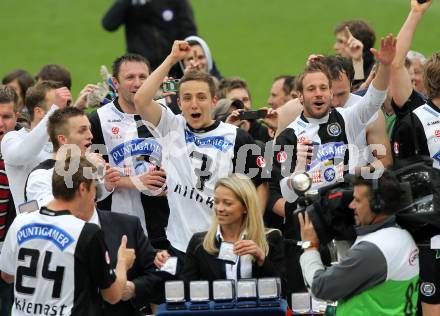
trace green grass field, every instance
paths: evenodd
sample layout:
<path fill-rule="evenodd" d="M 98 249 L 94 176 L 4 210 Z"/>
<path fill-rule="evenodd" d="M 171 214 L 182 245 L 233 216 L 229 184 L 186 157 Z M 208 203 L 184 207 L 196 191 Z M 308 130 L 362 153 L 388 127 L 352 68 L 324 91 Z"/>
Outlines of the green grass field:
<path fill-rule="evenodd" d="M 333 28 L 338 22 L 348 19 L 363 18 L 371 22 L 379 37 L 389 32 L 397 33 L 407 14 L 409 6 L 409 0 L 322 0 L 308 1 L 286 0 L 192 0 L 200 35 L 208 41 L 220 71 L 226 76 L 239 75 L 248 81 L 252 92 L 255 106 L 265 105 L 273 77 L 280 74 L 295 74 L 301 71 L 307 56 L 311 53 L 331 54 L 334 39 Z M 87 0 L 0 0 L 0 27 L 4 38 L 0 52 L 0 77 L 11 69 L 20 67 L 34 73 L 45 63 L 62 63 L 71 70 L 73 77 L 73 89 L 75 96 L 85 83 L 99 81 L 99 67 L 102 63 L 110 66 L 113 59 L 126 51 L 122 29 L 115 33 L 108 33 L 102 29 L 100 22 L 104 13 L 111 4 L 112 0 L 99 1 Z M 440 2 L 435 0 L 420 26 L 414 41 L 413 48 L 429 55 L 440 49 Z"/>

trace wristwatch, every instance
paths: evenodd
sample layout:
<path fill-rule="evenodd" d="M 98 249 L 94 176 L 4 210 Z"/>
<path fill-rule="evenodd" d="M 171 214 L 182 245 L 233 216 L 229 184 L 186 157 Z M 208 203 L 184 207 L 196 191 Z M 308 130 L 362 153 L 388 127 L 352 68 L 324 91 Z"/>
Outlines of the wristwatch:
<path fill-rule="evenodd" d="M 303 241 L 301 244 L 301 248 L 303 249 L 314 248 L 318 249 L 319 247 L 319 243 L 312 241 Z"/>

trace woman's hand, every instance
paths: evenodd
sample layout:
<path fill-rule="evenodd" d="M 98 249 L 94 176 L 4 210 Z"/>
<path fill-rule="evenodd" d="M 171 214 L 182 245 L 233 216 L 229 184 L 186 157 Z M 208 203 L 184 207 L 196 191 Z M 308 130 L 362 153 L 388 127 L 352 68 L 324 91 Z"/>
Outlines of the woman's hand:
<path fill-rule="evenodd" d="M 241 241 L 237 241 L 234 245 L 234 253 L 239 256 L 247 255 L 251 255 L 256 259 L 258 266 L 260 266 L 261 267 L 264 263 L 266 255 L 265 254 L 262 250 L 254 241 L 250 240 L 239 240 Z"/>

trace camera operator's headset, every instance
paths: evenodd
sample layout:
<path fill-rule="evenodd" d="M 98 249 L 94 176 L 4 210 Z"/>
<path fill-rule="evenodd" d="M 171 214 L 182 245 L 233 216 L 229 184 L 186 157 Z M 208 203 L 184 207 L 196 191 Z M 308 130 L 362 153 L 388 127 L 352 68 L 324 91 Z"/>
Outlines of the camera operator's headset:
<path fill-rule="evenodd" d="M 384 211 L 385 207 L 385 202 L 381 197 L 380 193 L 379 180 L 374 178 L 373 180 L 372 178 L 372 197 L 369 202 L 370 204 L 370 209 L 376 214 L 382 213 Z"/>

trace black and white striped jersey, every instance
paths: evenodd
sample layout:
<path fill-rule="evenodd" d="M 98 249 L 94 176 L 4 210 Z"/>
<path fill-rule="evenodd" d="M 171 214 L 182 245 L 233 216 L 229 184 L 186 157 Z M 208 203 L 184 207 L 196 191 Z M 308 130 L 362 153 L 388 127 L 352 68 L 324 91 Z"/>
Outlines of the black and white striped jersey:
<path fill-rule="evenodd" d="M 167 237 L 173 247 L 185 252 L 190 239 L 194 233 L 207 230 L 212 220 L 213 212 L 213 201 L 214 186 L 221 177 L 226 177 L 234 172 L 248 175 L 257 187 L 262 181 L 261 170 L 266 165 L 260 149 L 249 134 L 233 125 L 217 121 L 207 128 L 195 130 L 190 127 L 182 115 L 175 115 L 167 108 L 163 107 L 160 121 L 157 127 L 151 131 L 162 145 L 162 161 L 167 174 L 168 200 L 170 208 L 170 215 L 167 228 Z"/>
<path fill-rule="evenodd" d="M 56 316 L 73 315 L 99 315 L 100 306 L 99 289 L 106 289 L 116 280 L 115 272 L 109 266 L 110 260 L 102 232 L 97 225 L 88 223 L 71 215 L 69 211 L 60 211 L 54 212 L 44 207 L 39 211 L 19 214 L 14 221 L 9 230 L 0 256 L 0 270 L 15 277 L 14 303 L 11 315 L 52 315 Z"/>
<path fill-rule="evenodd" d="M 161 164 L 162 149 L 160 144 L 151 134 L 143 123 L 139 115 L 126 113 L 121 108 L 116 98 L 112 103 L 107 104 L 88 116 L 91 123 L 93 137 L 92 144 L 105 146 L 104 153 L 110 165 L 118 169 L 121 175 L 130 177 L 134 181 L 136 176 L 148 172 Z M 141 193 L 146 188 L 137 181 L 137 188 L 116 188 L 111 196 L 97 205 L 102 209 L 132 215 L 138 217 L 145 232 L 152 240 L 156 238 L 165 237 L 164 229 L 167 223 L 169 211 L 166 197 L 159 197 Z"/>
<path fill-rule="evenodd" d="M 285 182 L 295 170 L 297 154 L 296 145 L 306 139 L 313 142 L 313 154 L 311 163 L 308 167 L 308 171 L 312 178 L 314 188 L 333 183 L 342 177 L 345 171 L 353 170 L 359 163 L 358 157 L 359 151 L 358 145 L 365 141 L 365 128 L 384 101 L 386 96 L 386 91 L 379 91 L 371 84 L 364 97 L 360 98 L 357 103 L 347 108 L 337 108 L 321 119 L 307 118 L 302 114 L 295 120 L 277 137 L 273 163 L 272 179 L 270 187 L 271 191 L 268 208 L 272 209 L 277 200 L 283 197 L 289 202 L 294 203 L 297 196 L 292 188 Z"/>
<path fill-rule="evenodd" d="M 399 129 L 395 131 L 392 144 L 393 148 L 393 155 L 395 160 L 397 161 L 415 156 L 416 146 L 418 146 L 418 151 L 419 155 L 430 156 L 433 160 L 433 167 L 440 169 L 440 111 L 437 106 L 434 105 L 430 99 L 427 103 L 420 105 L 414 109 L 411 113 L 407 113 L 403 119 L 399 122 Z"/>

